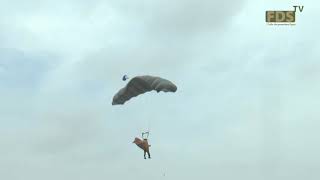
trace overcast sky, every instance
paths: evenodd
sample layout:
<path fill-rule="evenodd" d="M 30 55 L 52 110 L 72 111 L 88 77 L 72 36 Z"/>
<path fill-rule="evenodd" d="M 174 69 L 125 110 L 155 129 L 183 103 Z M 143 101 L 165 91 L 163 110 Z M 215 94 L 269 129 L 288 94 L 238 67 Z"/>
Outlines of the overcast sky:
<path fill-rule="evenodd" d="M 320 4 L 315 0 L 288 1 L 234 0 L 174 0 L 105 0 L 69 0 L 44 1 L 34 0 L 0 0 L 0 180 L 106 180 L 151 179 L 192 180 L 196 179 L 243 180 L 299 180 L 303 179 L 314 180 L 320 179 L 319 167 L 320 159 L 319 127 L 320 55 L 318 12 Z M 126 84 L 121 79 L 125 73 L 130 77 L 147 74 L 167 78 L 178 86 L 177 93 L 148 93 L 131 100 L 123 106 L 111 106 L 112 96 Z M 305 5 L 303 12 L 296 12 L 296 26 L 270 26 L 265 23 L 265 10 L 293 10 L 293 5 Z M 149 127 L 152 160 L 144 160 L 142 151 L 132 144 L 133 139 Z"/>

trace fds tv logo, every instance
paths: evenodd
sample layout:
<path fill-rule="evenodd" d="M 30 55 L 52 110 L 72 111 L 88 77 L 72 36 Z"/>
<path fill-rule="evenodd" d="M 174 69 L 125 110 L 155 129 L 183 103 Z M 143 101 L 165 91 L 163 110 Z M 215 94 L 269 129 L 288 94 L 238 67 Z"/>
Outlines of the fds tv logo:
<path fill-rule="evenodd" d="M 303 11 L 304 7 L 305 6 L 292 6 L 294 7 L 294 11 L 266 11 L 266 22 L 270 24 L 270 25 L 277 24 L 295 24 L 296 19 L 296 15 L 297 9 L 301 12 Z"/>

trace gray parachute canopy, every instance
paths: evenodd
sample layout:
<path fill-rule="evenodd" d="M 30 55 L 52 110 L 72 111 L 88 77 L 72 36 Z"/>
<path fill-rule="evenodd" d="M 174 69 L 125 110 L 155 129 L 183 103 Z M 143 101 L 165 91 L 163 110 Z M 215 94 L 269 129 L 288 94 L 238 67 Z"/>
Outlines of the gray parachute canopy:
<path fill-rule="evenodd" d="M 132 98 L 144 93 L 154 90 L 158 92 L 162 91 L 165 92 L 176 92 L 177 88 L 177 86 L 168 80 L 158 77 L 153 76 L 149 76 L 145 75 L 147 76 L 137 76 L 131 79 L 125 87 L 121 89 L 115 94 L 113 98 L 112 105 L 117 105 L 124 104 L 124 103 Z"/>

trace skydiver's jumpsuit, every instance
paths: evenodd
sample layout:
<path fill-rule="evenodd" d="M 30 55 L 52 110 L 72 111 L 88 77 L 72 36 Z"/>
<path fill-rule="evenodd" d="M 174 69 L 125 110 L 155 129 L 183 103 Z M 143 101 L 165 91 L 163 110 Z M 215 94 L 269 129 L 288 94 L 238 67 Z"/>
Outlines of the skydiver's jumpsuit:
<path fill-rule="evenodd" d="M 148 155 L 149 160 L 151 158 L 149 149 L 150 145 L 148 144 L 148 140 L 147 139 L 143 139 L 143 140 L 145 143 L 144 155 L 144 159 L 146 159 L 146 152 Z"/>
<path fill-rule="evenodd" d="M 146 139 L 144 139 L 138 143 L 136 143 L 137 146 L 141 148 L 144 152 L 144 159 L 146 159 L 146 152 L 148 154 L 148 158 L 151 158 L 149 150 L 150 145 L 148 144 L 148 140 Z"/>
<path fill-rule="evenodd" d="M 145 153 L 148 153 L 148 157 L 150 160 L 151 157 L 150 156 L 149 147 L 152 145 L 149 145 L 148 141 L 149 131 L 145 132 L 142 133 L 142 138 L 145 143 L 146 143 L 146 147 L 144 151 L 144 158 L 146 159 L 145 155 L 147 154 Z M 144 135 L 145 134 L 148 136 L 144 137 Z"/>

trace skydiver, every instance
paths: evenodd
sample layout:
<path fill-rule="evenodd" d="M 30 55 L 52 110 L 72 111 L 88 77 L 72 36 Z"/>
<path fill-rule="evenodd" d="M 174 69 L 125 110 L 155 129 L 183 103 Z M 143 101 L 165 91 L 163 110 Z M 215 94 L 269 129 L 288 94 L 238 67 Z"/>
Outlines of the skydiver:
<path fill-rule="evenodd" d="M 146 153 L 148 154 L 148 158 L 151 159 L 149 148 L 151 145 L 148 144 L 148 140 L 146 136 L 144 139 L 144 134 L 150 134 L 148 133 L 142 133 L 142 138 L 143 140 L 140 139 L 136 137 L 134 141 L 132 142 L 134 143 L 140 148 L 144 151 L 144 159 L 146 159 Z"/>

